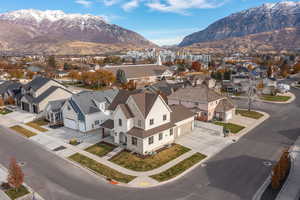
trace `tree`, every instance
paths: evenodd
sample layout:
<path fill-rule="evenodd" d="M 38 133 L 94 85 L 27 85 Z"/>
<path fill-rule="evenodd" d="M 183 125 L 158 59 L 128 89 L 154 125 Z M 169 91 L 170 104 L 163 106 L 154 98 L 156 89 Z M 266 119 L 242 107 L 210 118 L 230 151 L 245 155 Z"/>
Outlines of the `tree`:
<path fill-rule="evenodd" d="M 4 106 L 4 102 L 2 96 L 0 99 L 0 107 Z"/>
<path fill-rule="evenodd" d="M 9 105 L 14 105 L 15 103 L 15 101 L 13 97 L 11 96 L 10 96 L 7 98 L 5 103 Z"/>
<path fill-rule="evenodd" d="M 56 66 L 56 61 L 55 56 L 49 56 L 47 61 L 47 65 L 52 68 L 55 68 Z"/>
<path fill-rule="evenodd" d="M 116 75 L 116 79 L 118 83 L 125 84 L 127 83 L 127 80 L 126 75 L 124 71 L 120 69 L 118 69 Z"/>
<path fill-rule="evenodd" d="M 191 68 L 197 72 L 200 72 L 202 68 L 201 64 L 197 61 L 196 61 L 192 63 L 192 67 Z"/>
<path fill-rule="evenodd" d="M 34 72 L 30 71 L 29 70 L 26 74 L 27 78 L 32 79 L 35 74 Z"/>
<path fill-rule="evenodd" d="M 79 75 L 78 71 L 73 70 L 69 72 L 68 77 L 70 77 L 72 81 L 73 83 L 76 78 L 78 80 L 79 79 Z"/>
<path fill-rule="evenodd" d="M 17 191 L 22 185 L 24 181 L 24 175 L 21 168 L 17 163 L 15 158 L 11 158 L 9 167 L 9 171 L 7 179 L 8 184 Z"/>

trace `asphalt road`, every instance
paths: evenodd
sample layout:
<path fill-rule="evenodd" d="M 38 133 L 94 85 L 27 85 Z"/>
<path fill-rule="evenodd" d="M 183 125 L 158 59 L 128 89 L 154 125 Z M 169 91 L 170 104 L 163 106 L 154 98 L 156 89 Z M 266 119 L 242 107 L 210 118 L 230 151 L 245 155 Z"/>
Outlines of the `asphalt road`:
<path fill-rule="evenodd" d="M 269 161 L 273 162 L 279 157 L 282 150 L 286 147 L 291 146 L 299 135 L 300 137 L 300 125 L 299 121 L 300 107 L 300 101 L 297 100 L 292 103 L 287 105 L 279 105 L 256 102 L 254 104 L 254 108 L 267 112 L 272 116 L 267 121 L 246 135 L 236 143 L 233 144 L 209 160 L 206 167 L 200 166 L 182 178 L 174 182 L 157 187 L 146 189 L 134 189 L 110 185 L 103 182 L 94 176 L 62 159 L 36 144 L 31 142 L 3 127 L 0 130 L 0 163 L 7 165 L 11 156 L 15 156 L 18 160 L 26 162 L 24 169 L 26 176 L 26 182 L 38 192 L 47 200 L 132 200 L 244 200 L 251 199 L 257 190 L 262 184 L 270 173 L 271 168 L 264 165 L 264 161 Z M 292 89 L 298 98 L 300 98 L 300 90 Z M 241 107 L 246 107 L 246 102 L 238 102 Z"/>

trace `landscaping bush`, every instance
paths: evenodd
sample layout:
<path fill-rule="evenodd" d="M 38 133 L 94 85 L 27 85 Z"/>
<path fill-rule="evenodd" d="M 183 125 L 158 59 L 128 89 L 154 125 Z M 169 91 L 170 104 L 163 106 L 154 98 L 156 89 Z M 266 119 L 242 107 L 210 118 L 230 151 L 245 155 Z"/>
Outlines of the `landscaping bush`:
<path fill-rule="evenodd" d="M 78 145 L 79 143 L 75 137 L 73 140 L 72 138 L 69 142 L 69 144 L 74 145 Z"/>

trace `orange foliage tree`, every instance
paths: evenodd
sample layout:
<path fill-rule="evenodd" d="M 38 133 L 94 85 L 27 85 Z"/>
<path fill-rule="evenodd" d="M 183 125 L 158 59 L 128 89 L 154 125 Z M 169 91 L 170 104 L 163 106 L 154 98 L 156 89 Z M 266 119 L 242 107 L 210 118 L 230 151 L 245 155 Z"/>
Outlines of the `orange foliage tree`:
<path fill-rule="evenodd" d="M 17 163 L 15 158 L 11 158 L 9 167 L 9 171 L 7 179 L 8 184 L 17 191 L 22 185 L 24 181 L 24 175 L 21 168 Z"/>

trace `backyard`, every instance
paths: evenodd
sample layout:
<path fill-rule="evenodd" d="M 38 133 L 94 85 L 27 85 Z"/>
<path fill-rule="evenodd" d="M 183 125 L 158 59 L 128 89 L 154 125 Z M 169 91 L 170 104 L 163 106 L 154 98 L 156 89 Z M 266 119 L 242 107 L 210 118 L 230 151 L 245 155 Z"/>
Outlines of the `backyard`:
<path fill-rule="evenodd" d="M 180 156 L 189 151 L 190 151 L 190 149 L 186 147 L 176 144 L 168 148 L 167 148 L 159 152 L 154 155 L 143 157 L 133 154 L 127 151 L 122 152 L 110 159 L 110 161 L 123 167 L 136 171 L 147 171 L 152 170 L 159 167 Z"/>
<path fill-rule="evenodd" d="M 33 136 L 37 135 L 37 134 L 33 132 L 18 125 L 15 126 L 13 126 L 9 128 L 19 133 L 28 138 Z"/>
<path fill-rule="evenodd" d="M 215 121 L 214 124 L 221 126 L 222 126 L 226 129 L 225 130 L 231 131 L 230 132 L 235 134 L 239 132 L 245 128 L 246 127 L 235 124 L 231 123 L 226 123 Z"/>
<path fill-rule="evenodd" d="M 236 113 L 244 117 L 252 118 L 255 119 L 259 119 L 264 116 L 264 115 L 260 113 L 255 111 L 241 110 L 236 110 Z"/>
<path fill-rule="evenodd" d="M 129 183 L 131 181 L 136 177 L 124 174 L 113 169 L 107 166 L 97 162 L 81 154 L 77 153 L 73 155 L 68 158 L 82 165 L 83 166 L 88 168 L 96 172 L 97 173 L 106 177 L 113 180 L 125 183 Z"/>
<path fill-rule="evenodd" d="M 26 123 L 26 125 L 31 127 L 41 132 L 47 132 L 48 130 L 40 126 L 44 126 L 48 124 L 48 122 L 42 119 L 38 119 L 40 120 L 31 121 L 33 122 Z"/>
<path fill-rule="evenodd" d="M 186 170 L 190 168 L 202 160 L 206 158 L 206 155 L 204 155 L 200 153 L 195 153 L 195 154 L 188 158 L 182 161 L 170 168 L 165 171 L 158 174 L 153 175 L 150 177 L 160 182 L 166 181 L 177 176 L 182 173 Z"/>
<path fill-rule="evenodd" d="M 101 143 L 98 143 L 92 146 L 87 148 L 87 149 L 84 150 L 100 157 L 103 157 L 104 156 L 115 149 L 117 147 L 103 142 L 99 142 Z"/>

